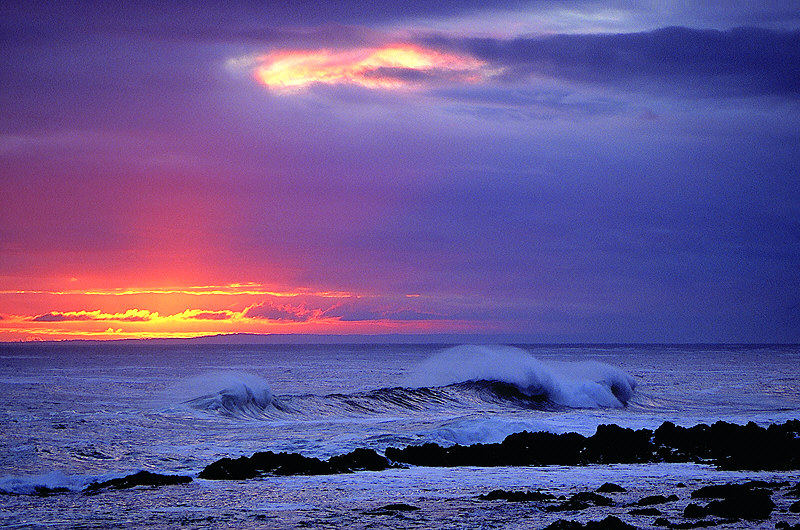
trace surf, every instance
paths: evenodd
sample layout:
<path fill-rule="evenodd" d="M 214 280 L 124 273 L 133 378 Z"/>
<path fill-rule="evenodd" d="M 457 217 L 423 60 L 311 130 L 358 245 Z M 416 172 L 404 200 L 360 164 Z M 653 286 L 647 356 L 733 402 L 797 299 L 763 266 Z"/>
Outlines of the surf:
<path fill-rule="evenodd" d="M 496 388 L 508 388 L 516 391 L 515 399 L 524 396 L 571 408 L 622 408 L 631 400 L 637 383 L 633 377 L 621 370 L 605 363 L 594 361 L 547 363 L 538 359 L 523 349 L 507 346 L 470 346 L 466 345 L 449 348 L 433 355 L 419 365 L 409 379 L 413 386 L 441 386 L 468 383 L 494 384 Z"/>

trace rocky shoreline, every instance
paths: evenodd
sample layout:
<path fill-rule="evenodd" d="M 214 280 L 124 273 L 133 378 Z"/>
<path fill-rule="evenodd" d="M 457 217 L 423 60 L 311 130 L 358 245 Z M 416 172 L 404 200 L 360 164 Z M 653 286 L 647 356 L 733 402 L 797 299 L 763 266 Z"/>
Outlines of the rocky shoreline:
<path fill-rule="evenodd" d="M 737 470 L 738 479 L 717 482 L 687 481 L 689 485 L 679 482 L 658 491 L 646 490 L 634 484 L 607 482 L 593 490 L 578 486 L 568 490 L 549 490 L 536 487 L 478 492 L 458 502 L 472 503 L 498 513 L 517 513 L 541 521 L 540 527 L 550 530 L 656 528 L 685 529 L 706 527 L 800 529 L 800 483 L 797 479 L 800 468 L 800 421 L 794 420 L 761 428 L 755 424 L 739 425 L 721 422 L 687 428 L 665 423 L 654 430 L 631 430 L 612 425 L 600 425 L 594 435 L 587 437 L 573 433 L 524 432 L 510 435 L 502 443 L 444 447 L 433 444 L 387 449 L 383 455 L 371 449 L 360 449 L 324 460 L 293 453 L 258 452 L 249 457 L 223 458 L 206 466 L 198 475 L 199 479 L 236 481 L 266 477 L 332 475 L 392 469 L 401 474 L 404 468 L 443 467 L 551 466 L 628 465 L 670 463 L 697 463 L 724 471 Z M 90 484 L 82 490 L 85 495 L 97 495 L 107 491 L 135 488 L 157 488 L 192 483 L 192 476 L 164 475 L 142 471 L 125 477 Z M 424 501 L 419 507 L 412 502 L 377 505 L 359 512 L 367 519 L 387 517 L 405 520 L 424 519 L 429 508 Z M 39 497 L 63 493 L 60 489 L 37 488 Z M 770 477 L 766 480 L 753 480 L 759 476 Z"/>
<path fill-rule="evenodd" d="M 523 432 L 510 435 L 501 443 L 445 447 L 431 443 L 399 449 L 389 447 L 383 456 L 371 449 L 360 449 L 324 460 L 292 453 L 259 452 L 250 457 L 224 458 L 209 465 L 199 474 L 200 478 L 212 480 L 242 480 L 270 474 L 279 475 L 319 475 L 345 473 L 364 470 L 375 471 L 408 465 L 435 467 L 477 466 L 482 467 L 511 466 L 527 466 L 654 463 L 669 462 L 709 463 L 722 470 L 800 470 L 800 419 L 761 427 L 752 422 L 745 425 L 717 422 L 711 425 L 702 424 L 688 428 L 666 422 L 653 431 L 648 429 L 634 430 L 613 425 L 599 425 L 594 435 L 588 437 L 575 433 Z"/>
<path fill-rule="evenodd" d="M 654 430 L 633 430 L 611 425 L 600 425 L 594 435 L 587 437 L 574 433 L 524 432 L 510 435 L 502 443 L 444 447 L 434 444 L 386 449 L 384 456 L 371 449 L 361 449 L 325 460 L 295 454 L 264 452 L 236 459 L 223 458 L 206 467 L 198 477 L 210 480 L 240 480 L 270 475 L 323 475 L 419 466 L 438 467 L 551 466 L 575 466 L 621 464 L 690 463 L 712 465 L 721 470 L 768 471 L 791 471 L 800 469 L 800 421 L 791 421 L 762 428 L 754 423 L 740 425 L 723 422 L 686 428 L 666 422 Z M 678 529 L 713 527 L 774 527 L 780 529 L 800 529 L 800 483 L 752 481 L 706 485 L 687 494 L 687 490 L 674 494 L 633 497 L 617 484 L 606 483 L 595 491 L 584 490 L 558 496 L 539 490 L 494 490 L 478 496 L 479 500 L 489 503 L 524 503 L 527 509 L 545 513 L 563 513 L 573 518 L 584 511 L 602 513 L 605 517 L 592 521 L 559 519 L 545 527 L 549 530 L 606 529 L 637 528 L 619 517 L 651 527 Z M 401 516 L 417 507 L 388 505 L 363 514 Z"/>

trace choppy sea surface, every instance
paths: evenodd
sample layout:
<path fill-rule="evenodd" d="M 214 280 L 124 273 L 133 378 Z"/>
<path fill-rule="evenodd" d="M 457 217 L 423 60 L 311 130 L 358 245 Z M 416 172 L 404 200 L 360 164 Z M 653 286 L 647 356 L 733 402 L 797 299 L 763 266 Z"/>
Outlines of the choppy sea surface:
<path fill-rule="evenodd" d="M 558 495 L 615 481 L 634 493 L 672 492 L 679 485 L 755 479 L 798 481 L 800 472 L 725 472 L 695 463 L 569 467 L 413 468 L 328 476 L 271 477 L 246 481 L 207 481 L 195 478 L 205 466 L 224 456 L 236 457 L 264 450 L 285 451 L 325 458 L 365 446 L 376 450 L 432 442 L 443 445 L 498 442 L 511 433 L 523 431 L 577 432 L 590 436 L 599 424 L 655 428 L 665 421 L 687 426 L 721 420 L 765 425 L 800 418 L 800 346 L 656 345 L 446 346 L 424 345 L 186 345 L 65 343 L 61 344 L 0 344 L 0 527 L 101 527 L 376 528 L 542 528 L 557 518 L 516 504 L 479 501 L 476 496 L 494 489 L 543 489 Z M 103 491 L 89 496 L 82 490 L 91 482 L 124 476 L 141 470 L 195 476 L 190 485 Z M 397 501 L 421 508 L 412 512 L 378 516 L 367 512 Z M 570 518 L 584 521 L 603 517 L 589 508 Z M 652 519 L 629 517 L 627 521 L 646 528 Z M 45 496 L 36 494 L 42 487 L 61 492 Z"/>

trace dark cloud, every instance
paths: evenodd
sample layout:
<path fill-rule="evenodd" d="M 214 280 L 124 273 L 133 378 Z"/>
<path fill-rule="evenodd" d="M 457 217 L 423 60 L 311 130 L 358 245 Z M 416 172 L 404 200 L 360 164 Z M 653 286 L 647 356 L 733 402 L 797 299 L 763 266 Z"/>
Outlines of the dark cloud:
<path fill-rule="evenodd" d="M 338 307 L 325 313 L 326 317 L 340 318 L 343 321 L 369 321 L 380 320 L 405 321 L 446 320 L 451 318 L 444 315 L 410 309 L 388 309 L 378 310 L 366 308 L 348 307 Z"/>
<path fill-rule="evenodd" d="M 800 93 L 800 31 L 776 31 L 752 28 L 740 28 L 724 31 L 670 27 L 647 32 L 620 34 L 566 34 L 506 40 L 487 38 L 454 39 L 442 36 L 425 39 L 429 45 L 442 46 L 468 53 L 503 69 L 498 79 L 508 82 L 527 80 L 532 75 L 545 76 L 574 82 L 612 86 L 625 90 L 655 92 L 664 94 L 717 96 L 781 95 L 795 97 Z"/>
<path fill-rule="evenodd" d="M 230 318 L 230 313 L 223 311 L 204 311 L 189 315 L 188 318 L 192 319 L 201 320 L 226 320 Z"/>
<path fill-rule="evenodd" d="M 32 317 L 31 322 L 55 322 L 78 321 L 106 321 L 129 322 L 147 322 L 153 318 L 148 312 L 141 313 L 109 314 L 102 313 L 98 311 L 94 312 L 87 312 L 83 311 L 75 312 L 60 312 L 55 311 Z"/>
<path fill-rule="evenodd" d="M 271 305 L 267 302 L 249 307 L 245 312 L 243 316 L 250 318 L 272 320 L 282 321 L 303 322 L 307 321 L 312 316 L 312 312 L 300 307 L 293 307 L 288 305 L 278 306 Z"/>
<path fill-rule="evenodd" d="M 30 319 L 34 322 L 59 322 L 71 320 L 91 320 L 87 315 L 74 315 L 72 319 L 68 316 L 60 313 L 51 312 L 49 313 L 43 314 Z"/>

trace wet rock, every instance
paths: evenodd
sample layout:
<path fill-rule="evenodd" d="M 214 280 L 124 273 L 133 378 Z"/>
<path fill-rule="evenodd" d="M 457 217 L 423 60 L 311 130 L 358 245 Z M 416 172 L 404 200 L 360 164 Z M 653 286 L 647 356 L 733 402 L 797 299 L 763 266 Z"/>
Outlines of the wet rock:
<path fill-rule="evenodd" d="M 800 501 L 797 501 L 790 505 L 789 510 L 792 513 L 800 513 Z"/>
<path fill-rule="evenodd" d="M 624 428 L 613 425 L 599 425 L 595 434 L 588 439 L 584 456 L 589 462 L 602 464 L 617 463 L 635 463 L 652 462 L 654 458 L 654 447 L 651 441 L 653 431 L 643 429 L 634 431 L 628 428 Z"/>
<path fill-rule="evenodd" d="M 593 492 L 577 492 L 568 499 L 560 504 L 545 507 L 545 511 L 579 511 L 587 508 L 591 506 L 609 506 L 613 504 L 612 499 Z"/>
<path fill-rule="evenodd" d="M 800 421 L 792 419 L 784 424 L 763 428 L 751 422 L 743 426 L 719 421 L 710 426 L 702 424 L 689 428 L 679 427 L 670 422 L 665 422 L 654 433 L 653 442 L 656 447 L 655 453 L 660 460 L 672 462 L 698 462 L 711 459 L 720 469 L 781 470 L 798 469 L 800 465 Z"/>
<path fill-rule="evenodd" d="M 691 519 L 699 518 L 703 518 L 707 515 L 703 507 L 695 503 L 689 503 L 685 508 L 683 514 L 685 518 L 693 518 Z"/>
<path fill-rule="evenodd" d="M 395 503 L 393 504 L 389 504 L 373 510 L 362 512 L 363 514 L 368 515 L 382 516 L 385 515 L 395 515 L 401 512 L 410 512 L 419 510 L 419 508 L 415 506 L 403 503 Z"/>
<path fill-rule="evenodd" d="M 636 527 L 626 523 L 614 516 L 609 516 L 604 519 L 599 521 L 590 521 L 585 524 L 575 521 L 559 520 L 546 527 L 545 530 L 578 530 L 582 529 L 595 530 L 623 530 L 636 529 Z"/>
<path fill-rule="evenodd" d="M 331 457 L 328 462 L 333 469 L 340 473 L 344 473 L 358 471 L 378 471 L 386 469 L 391 466 L 387 459 L 371 449 L 367 449 L 359 448 L 347 454 L 338 456 Z"/>
<path fill-rule="evenodd" d="M 775 524 L 775 528 L 779 530 L 800 530 L 800 523 L 796 524 L 791 524 L 785 521 L 780 521 Z"/>
<path fill-rule="evenodd" d="M 751 489 L 742 485 L 727 485 L 731 486 L 742 486 L 738 488 L 727 488 L 724 494 L 717 493 L 713 495 L 720 500 L 713 500 L 704 507 L 691 503 L 684 511 L 685 517 L 703 517 L 710 515 L 732 519 L 742 519 L 753 520 L 768 519 L 775 506 L 771 498 L 770 491 L 763 489 Z"/>
<path fill-rule="evenodd" d="M 70 491 L 68 488 L 63 487 L 59 487 L 51 488 L 44 486 L 37 486 L 33 489 L 36 495 L 42 497 L 46 497 L 57 494 L 66 493 Z"/>
<path fill-rule="evenodd" d="M 587 463 L 584 455 L 588 441 L 586 437 L 576 433 L 557 434 L 546 432 L 522 432 L 509 435 L 500 445 L 503 452 L 514 456 L 513 460 L 519 460 L 521 465 L 576 465 Z"/>
<path fill-rule="evenodd" d="M 663 504 L 669 502 L 677 501 L 678 499 L 677 495 L 663 496 L 665 495 L 650 495 L 652 496 L 647 496 L 634 503 L 634 505 L 641 506 L 649 506 L 659 504 Z"/>
<path fill-rule="evenodd" d="M 722 469 L 800 469 L 800 421 L 793 420 L 781 425 L 772 425 L 766 429 L 753 423 L 744 426 L 722 422 L 685 428 L 666 422 L 654 431 L 643 429 L 637 431 L 612 425 L 599 425 L 596 433 L 588 438 L 575 433 L 557 434 L 545 432 L 523 432 L 510 435 L 500 444 L 478 444 L 470 446 L 454 446 L 445 448 L 435 444 L 387 449 L 386 456 L 392 461 L 424 466 L 570 465 L 661 462 L 713 462 Z"/>
<path fill-rule="evenodd" d="M 606 482 L 597 489 L 596 491 L 600 493 L 618 493 L 625 492 L 626 489 L 619 485 L 614 483 Z"/>
<path fill-rule="evenodd" d="M 312 457 L 307 457 L 293 453 L 274 453 L 270 451 L 256 453 L 250 457 L 241 457 L 237 459 L 223 458 L 207 466 L 198 476 L 203 479 L 214 480 L 242 480 L 256 477 L 264 474 L 287 475 L 312 475 L 331 474 L 335 472 L 329 463 Z"/>
<path fill-rule="evenodd" d="M 350 453 L 332 457 L 327 461 L 292 453 L 259 452 L 250 457 L 241 457 L 237 459 L 223 458 L 209 465 L 199 474 L 200 478 L 212 480 L 243 480 L 268 474 L 281 475 L 321 475 L 345 473 L 364 470 L 377 471 L 387 469 L 390 465 L 387 459 L 370 449 L 356 449 Z"/>
<path fill-rule="evenodd" d="M 611 506 L 613 503 L 612 499 L 596 493 L 586 491 L 588 492 L 578 492 L 572 495 L 572 499 L 583 502 L 589 502 L 597 506 Z"/>
<path fill-rule="evenodd" d="M 420 509 L 415 506 L 402 503 L 393 503 L 395 504 L 384 505 L 381 509 L 387 510 L 400 511 L 415 511 Z"/>
<path fill-rule="evenodd" d="M 736 483 L 716 485 L 711 485 L 699 488 L 691 493 L 691 498 L 696 499 L 723 498 L 734 495 L 745 495 L 756 487 L 760 486 L 764 482 L 745 482 L 747 483 L 736 484 Z"/>
<path fill-rule="evenodd" d="M 478 498 L 482 500 L 503 500 L 517 502 L 528 502 L 535 501 L 542 502 L 551 501 L 555 499 L 554 495 L 544 492 L 538 491 L 507 491 L 499 489 L 491 491 L 487 494 L 481 494 Z"/>
<path fill-rule="evenodd" d="M 90 492 L 108 488 L 115 489 L 125 489 L 140 486 L 150 486 L 155 487 L 169 485 L 183 484 L 192 482 L 192 478 L 187 476 L 157 474 L 146 471 L 140 471 L 140 472 L 121 478 L 100 482 L 93 482 L 86 487 L 85 491 Z"/>

